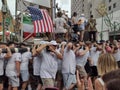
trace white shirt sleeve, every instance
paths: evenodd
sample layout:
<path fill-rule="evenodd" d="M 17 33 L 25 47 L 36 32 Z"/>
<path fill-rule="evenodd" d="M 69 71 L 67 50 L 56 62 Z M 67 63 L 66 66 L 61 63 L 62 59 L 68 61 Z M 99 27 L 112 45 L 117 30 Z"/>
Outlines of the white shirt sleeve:
<path fill-rule="evenodd" d="M 6 54 L 1 53 L 0 56 L 0 60 L 2 60 L 5 56 Z"/>
<path fill-rule="evenodd" d="M 32 59 L 32 53 L 30 52 L 28 52 L 28 58 L 31 59 Z"/>
<path fill-rule="evenodd" d="M 21 59 L 21 54 L 19 53 L 14 54 L 16 55 L 15 60 L 16 61 L 17 61 L 21 62 L 22 58 Z"/>
<path fill-rule="evenodd" d="M 66 21 L 63 17 L 63 22 L 66 23 Z"/>

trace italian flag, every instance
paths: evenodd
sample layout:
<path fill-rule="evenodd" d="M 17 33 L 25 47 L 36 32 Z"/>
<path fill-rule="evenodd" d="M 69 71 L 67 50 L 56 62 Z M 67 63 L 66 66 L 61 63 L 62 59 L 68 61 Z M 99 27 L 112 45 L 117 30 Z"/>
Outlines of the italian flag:
<path fill-rule="evenodd" d="M 31 17 L 26 15 L 23 15 L 23 24 L 22 28 L 23 32 L 23 37 L 25 38 L 29 36 L 29 35 L 33 36 L 34 34 L 34 28 Z"/>

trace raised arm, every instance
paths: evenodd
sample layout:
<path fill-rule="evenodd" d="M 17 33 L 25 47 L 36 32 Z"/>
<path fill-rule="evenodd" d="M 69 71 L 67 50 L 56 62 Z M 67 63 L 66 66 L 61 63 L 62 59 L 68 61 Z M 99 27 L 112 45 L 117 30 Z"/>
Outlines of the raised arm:
<path fill-rule="evenodd" d="M 86 49 L 82 51 L 77 51 L 77 55 L 79 56 L 83 56 L 84 55 L 89 51 L 89 48 L 87 46 Z"/>
<path fill-rule="evenodd" d="M 49 49 L 56 54 L 57 58 L 61 60 L 63 59 L 63 55 L 59 52 L 55 50 L 57 49 L 54 49 L 50 46 L 49 45 Z"/>
<path fill-rule="evenodd" d="M 4 58 L 7 59 L 9 59 L 12 55 L 11 51 L 10 51 L 9 47 L 6 47 L 7 51 L 7 52 Z"/>
<path fill-rule="evenodd" d="M 38 53 L 42 53 L 40 52 L 48 45 L 46 44 L 41 44 L 43 45 L 39 45 L 41 46 L 36 49 L 36 46 L 33 47 L 32 52 L 32 56 L 36 56 Z"/>
<path fill-rule="evenodd" d="M 37 45 L 33 45 L 35 46 L 32 48 L 32 56 L 36 56 L 37 54 L 36 49 Z"/>

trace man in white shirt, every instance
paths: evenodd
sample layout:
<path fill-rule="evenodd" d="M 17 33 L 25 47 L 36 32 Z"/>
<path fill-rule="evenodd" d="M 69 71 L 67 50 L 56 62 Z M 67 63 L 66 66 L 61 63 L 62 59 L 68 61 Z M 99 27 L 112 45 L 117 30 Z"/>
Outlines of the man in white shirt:
<path fill-rule="evenodd" d="M 97 67 L 98 59 L 100 55 L 102 52 L 102 47 L 99 45 L 95 43 L 93 43 L 92 47 L 90 49 L 90 53 L 89 58 L 91 61 L 91 68 L 92 72 L 91 75 L 96 78 L 97 75 L 98 77 Z"/>
<path fill-rule="evenodd" d="M 81 77 L 87 76 L 86 72 L 84 67 L 87 62 L 87 61 L 89 54 L 89 48 L 87 47 L 86 46 L 84 51 L 83 47 L 82 46 L 82 48 L 76 51 L 76 58 L 77 66 L 77 70 L 79 70 L 79 72 L 81 75 Z"/>
<path fill-rule="evenodd" d="M 59 89 L 60 90 L 64 89 L 63 88 L 63 83 L 62 70 L 62 60 L 58 59 L 57 62 L 58 60 L 58 70 L 56 76 L 56 85 Z M 60 52 L 63 56 L 64 49 L 67 43 L 64 41 L 62 42 L 61 43 L 57 50 L 59 51 L 57 52 Z"/>
<path fill-rule="evenodd" d="M 54 30 L 55 34 L 55 38 L 57 39 L 58 38 L 63 38 L 64 40 L 64 36 L 67 37 L 67 30 L 63 27 L 67 26 L 67 24 L 65 20 L 62 16 L 62 13 L 60 12 L 57 13 L 57 18 L 55 18 L 54 22 L 55 32 Z M 58 36 L 58 34 L 62 36 L 63 37 Z M 67 38 L 66 37 L 66 39 L 67 39 Z"/>
<path fill-rule="evenodd" d="M 73 88 L 76 83 L 75 73 L 76 67 L 76 63 L 74 51 L 72 50 L 73 44 L 70 42 L 69 42 L 63 52 L 63 56 L 62 69 L 63 79 L 64 83 L 64 87 L 66 90 L 70 90 L 73 89 Z"/>
<path fill-rule="evenodd" d="M 57 13 L 57 17 L 54 21 L 55 29 L 55 33 L 66 33 L 66 29 L 65 31 L 64 27 L 66 23 L 65 19 L 63 17 L 62 19 L 62 14 L 63 13 L 59 12 Z"/>
<path fill-rule="evenodd" d="M 22 90 L 25 90 L 27 86 L 29 80 L 29 76 L 28 65 L 30 60 L 32 60 L 32 55 L 30 51 L 28 51 L 21 54 L 21 56 L 22 58 L 20 67 L 20 71 L 22 82 Z M 21 44 L 21 48 L 27 48 L 26 44 L 22 43 Z"/>
<path fill-rule="evenodd" d="M 77 61 L 76 69 L 79 71 L 80 77 L 84 79 L 85 87 L 86 90 L 88 88 L 87 83 L 87 75 L 86 71 L 84 67 L 87 62 L 89 55 L 89 50 L 91 46 L 91 42 L 87 41 L 86 40 L 85 46 L 83 46 L 78 50 L 76 52 L 76 63 Z"/>
<path fill-rule="evenodd" d="M 36 90 L 41 90 L 42 88 L 43 83 L 42 82 L 40 74 L 41 63 L 42 61 L 42 56 L 38 53 L 36 51 L 38 47 L 39 49 L 40 45 L 34 45 L 33 49 L 32 49 L 33 63 L 33 74 L 35 77 L 37 81 L 37 85 Z"/>
<path fill-rule="evenodd" d="M 18 88 L 20 84 L 19 79 L 20 73 L 20 69 L 21 55 L 20 53 L 13 53 L 10 59 L 8 59 L 8 62 L 6 68 L 6 76 L 8 77 L 9 81 L 9 85 L 8 90 L 18 90 Z M 10 49 L 13 48 L 15 48 L 15 44 L 13 42 L 9 42 L 8 45 Z"/>
<path fill-rule="evenodd" d="M 58 66 L 57 62 L 57 58 L 62 59 L 62 55 L 58 52 L 57 53 L 56 48 L 57 44 L 56 41 L 51 41 L 49 45 L 48 44 L 44 44 L 39 47 L 36 51 L 42 55 L 42 59 L 40 71 L 40 75 L 42 79 L 43 84 L 43 88 L 48 87 L 54 87 L 54 82 L 57 71 Z M 46 51 L 45 49 L 46 47 Z"/>
<path fill-rule="evenodd" d="M 4 77 L 4 61 L 5 59 L 9 59 L 11 57 L 11 53 L 10 49 L 5 45 L 7 44 L 1 43 L 0 44 L 0 90 L 3 90 L 3 83 L 4 79 L 3 81 Z M 2 49 L 7 49 L 7 53 L 5 54 L 6 53 L 2 53 Z"/>

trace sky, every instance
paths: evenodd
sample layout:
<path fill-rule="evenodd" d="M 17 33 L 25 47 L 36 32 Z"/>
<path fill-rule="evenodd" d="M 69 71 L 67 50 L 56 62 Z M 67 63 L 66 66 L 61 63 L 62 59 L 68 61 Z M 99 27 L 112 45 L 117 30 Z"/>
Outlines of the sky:
<path fill-rule="evenodd" d="M 17 0 L 7 0 L 8 6 L 8 7 L 10 10 L 12 15 L 14 16 L 15 14 L 15 1 Z M 1 0 L 0 1 L 0 11 L 2 7 L 2 3 Z"/>
<path fill-rule="evenodd" d="M 59 7 L 63 10 L 64 10 L 68 11 L 68 15 L 70 18 L 71 14 L 71 0 L 56 0 L 56 2 L 57 2 Z"/>

